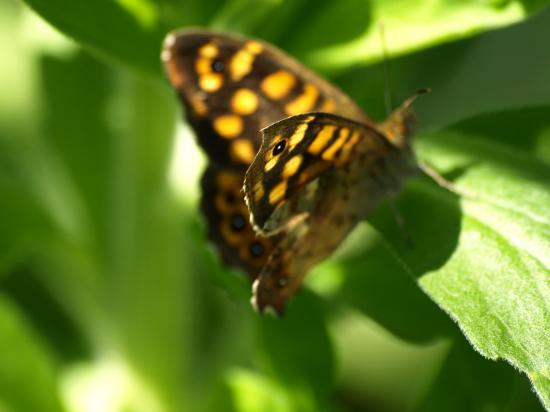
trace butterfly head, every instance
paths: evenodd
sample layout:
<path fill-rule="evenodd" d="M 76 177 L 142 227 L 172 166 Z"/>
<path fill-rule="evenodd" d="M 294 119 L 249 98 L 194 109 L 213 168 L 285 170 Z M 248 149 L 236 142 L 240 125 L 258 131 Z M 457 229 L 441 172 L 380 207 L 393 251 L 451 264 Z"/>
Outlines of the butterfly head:
<path fill-rule="evenodd" d="M 429 88 L 418 90 L 416 94 L 407 99 L 402 105 L 392 112 L 388 118 L 377 126 L 378 130 L 395 146 L 401 148 L 407 147 L 409 143 L 409 138 L 413 132 L 416 123 L 416 119 L 412 109 L 412 105 L 419 96 L 431 92 Z"/>

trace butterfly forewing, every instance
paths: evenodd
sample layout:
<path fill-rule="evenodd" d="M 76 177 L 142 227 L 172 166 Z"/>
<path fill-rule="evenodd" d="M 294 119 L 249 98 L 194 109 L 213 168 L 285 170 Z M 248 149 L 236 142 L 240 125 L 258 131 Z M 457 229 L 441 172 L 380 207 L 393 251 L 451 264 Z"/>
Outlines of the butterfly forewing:
<path fill-rule="evenodd" d="M 178 91 L 186 108 L 186 114 L 197 135 L 201 145 L 213 161 L 249 165 L 261 143 L 258 131 L 269 124 L 288 116 L 316 110 L 339 113 L 348 117 L 366 122 L 371 122 L 356 105 L 337 88 L 329 84 L 277 49 L 262 42 L 241 37 L 198 30 L 185 30 L 168 35 L 162 56 L 168 76 L 172 84 Z"/>
<path fill-rule="evenodd" d="M 252 216 L 251 221 L 258 230 L 264 233 L 274 232 L 283 229 L 288 223 L 295 222 L 296 216 L 305 216 L 316 198 L 317 179 L 332 168 L 345 167 L 360 155 L 367 156 L 368 151 L 382 153 L 390 147 L 387 140 L 374 129 L 364 125 L 339 116 L 325 113 L 309 113 L 284 119 L 262 130 L 263 141 L 260 149 L 246 175 L 244 187 L 246 201 Z"/>
<path fill-rule="evenodd" d="M 264 139 L 260 150 L 245 178 L 245 194 L 255 226 L 268 233 L 277 233 L 280 239 L 255 282 L 253 302 L 260 312 L 269 307 L 281 314 L 284 310 L 288 299 L 298 291 L 305 276 L 314 265 L 331 255 L 360 220 L 369 215 L 380 203 L 384 197 L 398 190 L 402 180 L 410 171 L 410 153 L 392 143 L 376 129 L 338 116 L 320 113 L 311 113 L 282 120 L 264 131 Z M 299 165 L 288 166 L 297 156 L 303 157 Z M 298 132 L 301 139 L 292 139 Z M 299 129 L 306 123 L 307 130 Z"/>

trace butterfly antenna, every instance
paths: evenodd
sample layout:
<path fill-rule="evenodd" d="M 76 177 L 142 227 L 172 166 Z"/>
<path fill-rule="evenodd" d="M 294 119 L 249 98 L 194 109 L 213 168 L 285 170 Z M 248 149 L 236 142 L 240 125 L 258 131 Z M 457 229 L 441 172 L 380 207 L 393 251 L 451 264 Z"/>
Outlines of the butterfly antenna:
<path fill-rule="evenodd" d="M 385 37 L 385 30 L 384 23 L 380 21 L 379 28 L 382 51 L 383 60 L 384 78 L 384 101 L 387 117 L 391 114 L 393 110 L 393 106 L 391 88 L 391 83 L 389 61 L 389 57 Z"/>

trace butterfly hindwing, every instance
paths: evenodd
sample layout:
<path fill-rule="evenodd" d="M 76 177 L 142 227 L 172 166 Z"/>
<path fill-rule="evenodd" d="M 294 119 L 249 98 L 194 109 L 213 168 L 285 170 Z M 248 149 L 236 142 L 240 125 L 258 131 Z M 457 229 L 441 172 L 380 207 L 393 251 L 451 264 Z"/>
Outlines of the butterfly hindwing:
<path fill-rule="evenodd" d="M 272 239 L 258 236 L 253 230 L 249 222 L 249 212 L 242 198 L 241 187 L 244 173 L 242 170 L 211 166 L 206 169 L 201 180 L 201 186 L 203 194 L 201 200 L 201 210 L 208 222 L 207 228 L 208 236 L 218 247 L 225 264 L 242 268 L 252 279 L 256 276 L 264 265 L 271 252 L 273 243 Z"/>

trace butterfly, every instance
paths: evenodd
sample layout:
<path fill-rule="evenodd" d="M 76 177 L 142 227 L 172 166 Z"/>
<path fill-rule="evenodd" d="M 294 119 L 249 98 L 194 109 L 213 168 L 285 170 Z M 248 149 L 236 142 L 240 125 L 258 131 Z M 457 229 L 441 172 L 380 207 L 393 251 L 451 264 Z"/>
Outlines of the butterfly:
<path fill-rule="evenodd" d="M 224 263 L 242 268 L 253 281 L 253 304 L 261 313 L 269 307 L 279 314 L 283 313 L 287 302 L 299 289 L 308 271 L 334 251 L 354 227 L 386 197 L 398 191 L 403 179 L 416 172 L 416 164 L 408 139 L 413 121 L 411 105 L 414 98 L 409 99 L 384 122 L 377 125 L 344 93 L 272 45 L 246 37 L 193 28 L 170 33 L 166 38 L 161 56 L 168 79 L 179 95 L 187 118 L 208 158 L 209 164 L 201 180 L 202 195 L 200 207 L 207 223 L 207 236 L 217 246 Z"/>

